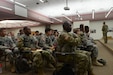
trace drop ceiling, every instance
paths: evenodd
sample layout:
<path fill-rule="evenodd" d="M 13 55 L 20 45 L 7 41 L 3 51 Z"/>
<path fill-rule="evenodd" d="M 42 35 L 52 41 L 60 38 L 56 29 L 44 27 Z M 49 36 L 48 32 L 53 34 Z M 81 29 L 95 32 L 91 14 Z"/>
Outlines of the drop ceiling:
<path fill-rule="evenodd" d="M 113 19 L 113 0 L 67 0 L 67 4 L 66 6 L 66 0 L 47 0 L 47 2 L 43 3 L 39 0 L 5 0 L 9 2 L 13 1 L 21 3 L 25 5 L 26 7 L 24 8 L 29 9 L 37 13 L 41 13 L 40 14 L 45 16 L 51 19 L 52 23 L 57 24 L 57 23 L 61 23 L 68 18 L 72 21 L 87 20 L 91 20 L 89 21 L 96 20 L 106 20 Z M 4 18 L 2 14 L 1 20 L 2 19 L 13 19 L 14 17 L 13 18 L 11 17 L 12 15 L 4 13 L 0 13 L 5 15 L 4 16 Z M 69 10 L 64 10 L 64 6 L 65 7 L 68 6 L 71 9 Z M 25 18 L 17 17 L 16 15 L 15 19 L 27 19 Z M 92 18 L 93 12 L 92 12 L 94 9 L 94 19 Z M 109 13 L 109 12 L 112 7 L 112 11 Z M 106 17 L 104 17 L 108 14 L 108 13 L 110 14 Z M 19 27 L 22 25 L 17 26 Z M 56 20 L 57 18 L 59 20 Z M 39 21 L 38 23 L 40 24 Z M 80 14 L 80 18 L 79 16 Z M 56 19 L 54 19 L 55 17 Z"/>
<path fill-rule="evenodd" d="M 92 10 L 95 10 L 95 14 L 97 12 L 102 12 L 109 11 L 112 6 L 113 8 L 113 0 L 68 0 L 68 8 L 69 6 L 70 10 L 64 10 L 64 8 L 66 5 L 66 0 L 47 0 L 48 2 L 43 3 L 39 1 L 41 0 L 14 0 L 16 1 L 26 5 L 27 7 L 27 8 L 40 13 L 46 16 L 51 17 L 59 17 L 63 15 L 61 14 L 69 15 L 67 16 L 72 15 L 76 15 L 76 12 L 80 12 L 78 13 L 81 14 L 92 13 Z M 40 4 L 37 4 L 38 3 Z"/>

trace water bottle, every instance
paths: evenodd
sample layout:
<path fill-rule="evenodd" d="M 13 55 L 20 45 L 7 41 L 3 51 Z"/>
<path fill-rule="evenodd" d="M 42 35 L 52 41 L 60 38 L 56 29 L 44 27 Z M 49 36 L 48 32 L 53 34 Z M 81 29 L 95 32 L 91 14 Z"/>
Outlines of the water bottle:
<path fill-rule="evenodd" d="M 0 63 L 0 73 L 2 73 L 2 63 Z"/>

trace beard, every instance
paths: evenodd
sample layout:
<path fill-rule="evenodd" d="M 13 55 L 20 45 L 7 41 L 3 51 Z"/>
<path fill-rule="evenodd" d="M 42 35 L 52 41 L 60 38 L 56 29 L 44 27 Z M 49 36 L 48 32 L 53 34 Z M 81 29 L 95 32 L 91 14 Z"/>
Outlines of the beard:
<path fill-rule="evenodd" d="M 67 28 L 66 30 L 67 32 L 71 32 L 72 28 Z"/>

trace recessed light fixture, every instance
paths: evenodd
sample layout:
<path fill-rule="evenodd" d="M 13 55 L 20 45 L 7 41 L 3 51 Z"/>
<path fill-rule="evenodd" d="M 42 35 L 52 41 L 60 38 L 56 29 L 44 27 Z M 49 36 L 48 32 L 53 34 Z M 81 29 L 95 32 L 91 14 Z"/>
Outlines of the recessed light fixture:
<path fill-rule="evenodd" d="M 106 14 L 105 18 L 107 18 L 113 9 L 113 8 L 112 6 L 107 14 Z"/>
<path fill-rule="evenodd" d="M 54 17 L 50 17 L 53 19 L 57 21 L 61 22 L 63 21 Z"/>
<path fill-rule="evenodd" d="M 40 0 L 40 2 L 45 3 L 49 1 L 46 0 Z"/>
<path fill-rule="evenodd" d="M 94 19 L 95 15 L 94 16 L 95 10 L 93 8 L 92 13 L 92 19 Z"/>
<path fill-rule="evenodd" d="M 0 8 L 1 8 L 12 11 L 13 9 L 3 6 L 0 6 Z"/>
<path fill-rule="evenodd" d="M 78 10 L 76 13 L 78 17 L 81 17 L 79 13 L 78 14 Z"/>
<path fill-rule="evenodd" d="M 72 22 L 72 19 L 71 19 L 65 15 L 63 14 L 62 13 L 63 17 Z"/>

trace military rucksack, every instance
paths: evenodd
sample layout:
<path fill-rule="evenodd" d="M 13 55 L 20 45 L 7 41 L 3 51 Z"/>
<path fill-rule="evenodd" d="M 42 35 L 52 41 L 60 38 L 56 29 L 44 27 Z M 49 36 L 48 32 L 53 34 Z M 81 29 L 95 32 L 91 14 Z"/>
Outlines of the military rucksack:
<path fill-rule="evenodd" d="M 30 67 L 27 60 L 28 59 L 22 58 L 22 56 L 21 56 L 17 57 L 17 59 L 15 60 L 15 64 L 16 72 L 19 73 L 25 73 L 29 71 L 30 69 Z"/>
<path fill-rule="evenodd" d="M 53 75 L 76 75 L 76 74 L 73 70 L 71 66 L 72 65 L 67 64 L 64 64 L 62 68 L 58 70 L 56 69 L 53 73 Z"/>

